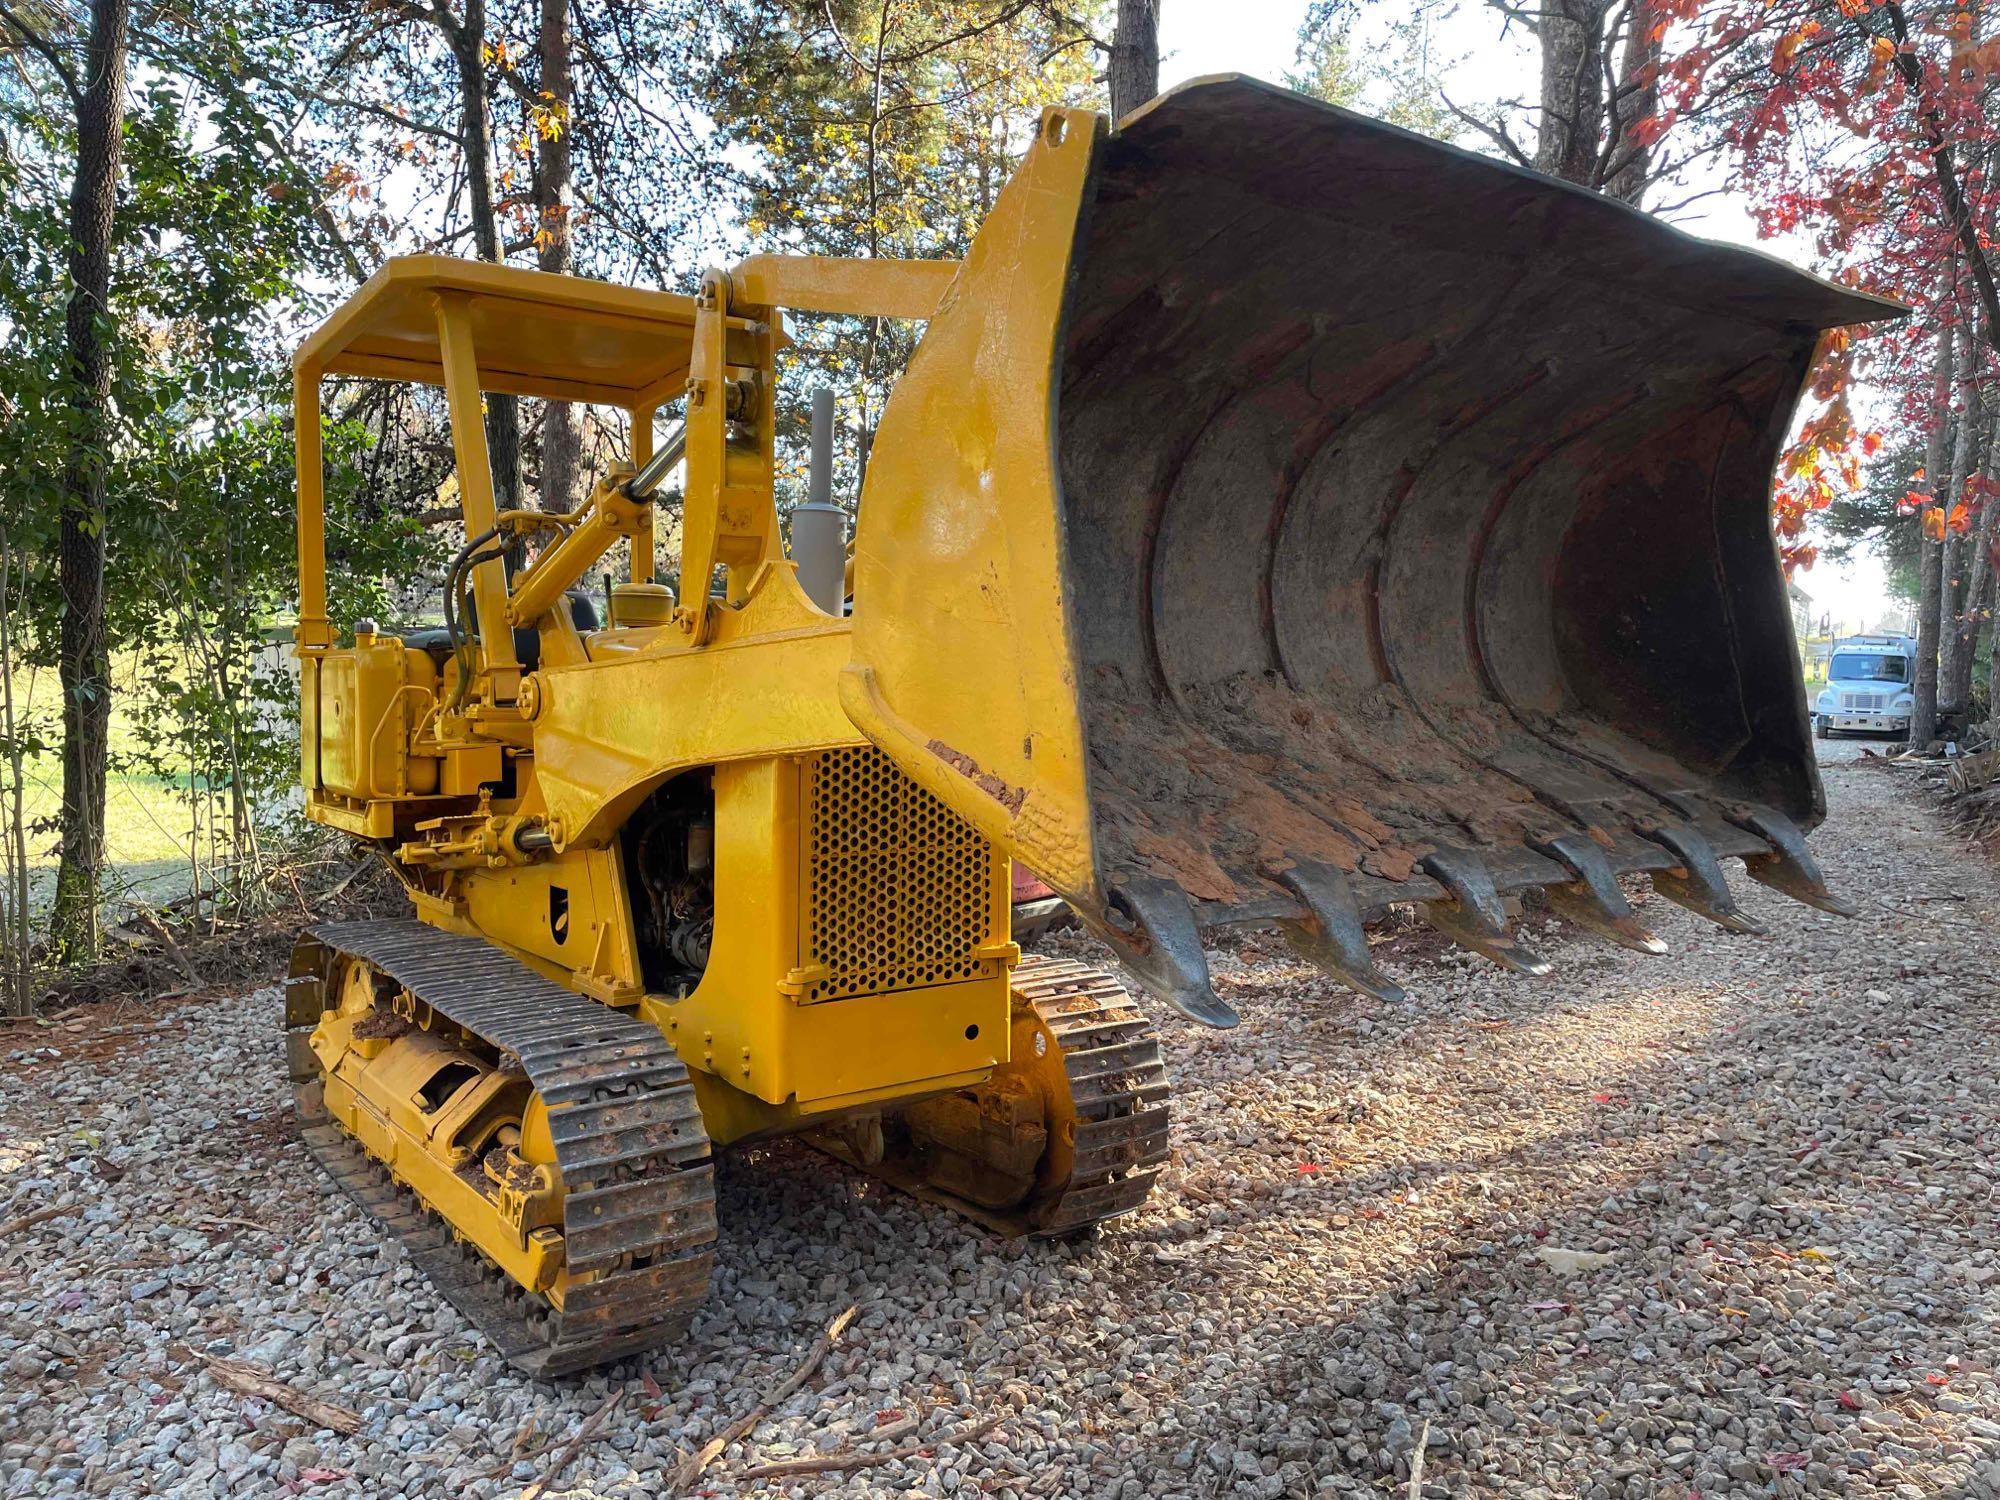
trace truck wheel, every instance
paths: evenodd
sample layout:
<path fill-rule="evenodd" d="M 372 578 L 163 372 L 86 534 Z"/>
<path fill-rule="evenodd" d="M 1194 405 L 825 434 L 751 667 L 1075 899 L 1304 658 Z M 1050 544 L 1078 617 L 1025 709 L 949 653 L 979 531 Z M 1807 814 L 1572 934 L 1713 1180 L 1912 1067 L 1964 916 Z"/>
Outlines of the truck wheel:
<path fill-rule="evenodd" d="M 1823 716 L 1815 715 L 1813 721 L 1816 738 L 1823 740 L 1830 739 L 1830 732 L 1827 719 Z"/>

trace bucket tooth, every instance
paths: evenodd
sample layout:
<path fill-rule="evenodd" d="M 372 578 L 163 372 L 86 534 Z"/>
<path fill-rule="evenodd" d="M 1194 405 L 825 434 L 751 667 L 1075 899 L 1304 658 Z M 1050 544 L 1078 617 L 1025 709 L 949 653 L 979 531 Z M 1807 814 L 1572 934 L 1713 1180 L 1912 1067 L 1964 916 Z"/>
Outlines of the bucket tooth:
<path fill-rule="evenodd" d="M 1561 864 L 1577 877 L 1574 881 L 1548 887 L 1545 893 L 1552 907 L 1564 917 L 1622 947 L 1637 952 L 1658 955 L 1668 952 L 1667 945 L 1640 922 L 1622 891 L 1607 855 L 1589 838 L 1583 834 L 1570 833 L 1532 844 L 1536 851 Z"/>
<path fill-rule="evenodd" d="M 1085 918 L 1087 926 L 1114 951 L 1120 964 L 1144 987 L 1187 1019 L 1218 1029 L 1234 1028 L 1240 1019 L 1236 1011 L 1215 995 L 1188 897 L 1176 884 L 1154 876 L 1131 879 L 1110 892 L 1110 907 L 1115 917 L 1123 917 L 1128 926 Z"/>
<path fill-rule="evenodd" d="M 1419 861 L 1419 867 L 1446 888 L 1451 900 L 1419 903 L 1418 909 L 1429 924 L 1451 940 L 1512 971 L 1537 978 L 1552 973 L 1552 963 L 1513 938 L 1495 884 L 1483 861 L 1470 851 L 1442 847 Z"/>
<path fill-rule="evenodd" d="M 1745 857 L 1746 872 L 1757 882 L 1805 904 L 1846 918 L 1857 915 L 1854 905 L 1830 893 L 1819 865 L 1806 847 L 1804 834 L 1791 819 L 1773 809 L 1753 805 L 1741 816 L 1731 820 L 1771 844 L 1773 852 L 1767 855 Z"/>
<path fill-rule="evenodd" d="M 1705 837 L 1689 826 L 1659 826 L 1647 832 L 1646 837 L 1669 851 L 1679 861 L 1680 871 L 1657 871 L 1650 874 L 1654 889 L 1667 899 L 1729 931 L 1742 934 L 1762 935 L 1765 929 L 1740 911 L 1726 882 L 1718 857 Z"/>
<path fill-rule="evenodd" d="M 1294 950 L 1334 978 L 1366 997 L 1393 1004 L 1405 999 L 1405 991 L 1374 966 L 1357 902 L 1347 875 L 1337 867 L 1307 860 L 1296 864 L 1278 877 L 1279 883 L 1299 900 L 1305 910 L 1304 918 L 1283 920 L 1279 924 Z"/>

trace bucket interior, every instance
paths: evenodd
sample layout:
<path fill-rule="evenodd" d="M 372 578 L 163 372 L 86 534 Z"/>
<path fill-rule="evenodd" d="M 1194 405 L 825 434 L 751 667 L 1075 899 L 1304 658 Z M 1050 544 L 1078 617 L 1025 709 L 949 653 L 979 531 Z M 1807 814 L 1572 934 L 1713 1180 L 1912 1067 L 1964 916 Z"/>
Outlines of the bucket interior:
<path fill-rule="evenodd" d="M 1771 473 L 1820 330 L 1881 309 L 1761 256 L 1694 241 L 1623 206 L 1247 81 L 1170 94 L 1105 142 L 1071 270 L 1056 413 L 1068 595 L 1074 624 L 1098 862 L 1107 889 L 1138 875 L 1168 879 L 1214 913 L 1254 906 L 1284 869 L 1306 861 L 1350 871 L 1382 901 L 1409 889 L 1421 858 L 1442 846 L 1477 852 L 1503 890 L 1563 876 L 1532 848 L 1583 831 L 1627 871 L 1660 867 L 1661 847 L 1639 835 L 1662 820 L 1706 828 L 1721 853 L 1761 851 L 1730 810 L 1754 802 L 1810 826 L 1823 812 L 1788 609 L 1768 516 Z"/>

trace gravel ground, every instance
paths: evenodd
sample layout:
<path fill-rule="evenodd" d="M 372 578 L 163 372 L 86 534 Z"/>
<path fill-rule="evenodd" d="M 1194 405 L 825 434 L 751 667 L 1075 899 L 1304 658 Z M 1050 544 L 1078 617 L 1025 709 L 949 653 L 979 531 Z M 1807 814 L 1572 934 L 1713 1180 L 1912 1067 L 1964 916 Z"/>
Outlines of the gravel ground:
<path fill-rule="evenodd" d="M 274 989 L 153 1016 L 107 1010 L 54 1032 L 8 1028 L 0 1111 L 0 1229 L 0 1493 L 518 1496 L 552 1465 L 538 1450 L 625 1394 L 550 1491 L 595 1496 L 662 1494 L 673 1465 L 799 1367 L 830 1318 L 857 1302 L 861 1312 L 814 1378 L 709 1467 L 697 1493 L 751 1493 L 750 1465 L 851 1450 L 1005 1414 L 980 1440 L 848 1473 L 771 1482 L 771 1492 L 1133 1496 L 1407 1492 L 1420 1439 L 1425 1496 L 2000 1495 L 2000 1389 L 1993 1370 L 2000 1278 L 1992 1154 L 2000 1097 L 1994 874 L 1936 834 L 1892 773 L 1851 765 L 1863 741 L 1822 745 L 1834 815 L 1816 847 L 1864 914 L 1840 923 L 1743 883 L 1743 902 L 1775 935 L 1733 939 L 1653 900 L 1645 909 L 1676 952 L 1650 961 L 1541 930 L 1559 978 L 1538 986 L 1399 938 L 1413 999 L 1394 1008 L 1356 1000 L 1257 938 L 1214 956 L 1219 985 L 1246 1018 L 1229 1036 L 1167 1026 L 1177 1097 L 1173 1165 L 1153 1207 L 1081 1245 L 1007 1245 L 789 1144 L 724 1159 L 720 1190 L 724 1233 L 713 1299 L 683 1349 L 553 1388 L 515 1378 L 307 1162 L 285 1123 Z M 362 1419 L 343 1436 L 217 1384 L 202 1355 L 247 1359 Z M 18 1215 L 60 1205 L 71 1213 L 21 1228 Z"/>

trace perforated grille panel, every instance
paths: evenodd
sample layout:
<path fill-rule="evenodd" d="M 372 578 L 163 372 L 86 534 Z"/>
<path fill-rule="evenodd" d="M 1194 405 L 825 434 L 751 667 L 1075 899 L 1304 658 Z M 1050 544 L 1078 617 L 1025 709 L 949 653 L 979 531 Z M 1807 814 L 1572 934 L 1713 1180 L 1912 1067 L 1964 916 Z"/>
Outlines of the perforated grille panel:
<path fill-rule="evenodd" d="M 993 896 L 990 847 L 981 835 L 872 746 L 822 752 L 808 763 L 803 836 L 807 909 L 805 962 L 825 965 L 829 972 L 802 997 L 809 1003 L 966 980 L 999 972 L 996 963 L 974 951 L 989 937 Z"/>

